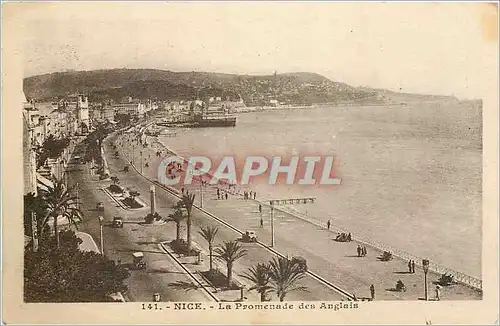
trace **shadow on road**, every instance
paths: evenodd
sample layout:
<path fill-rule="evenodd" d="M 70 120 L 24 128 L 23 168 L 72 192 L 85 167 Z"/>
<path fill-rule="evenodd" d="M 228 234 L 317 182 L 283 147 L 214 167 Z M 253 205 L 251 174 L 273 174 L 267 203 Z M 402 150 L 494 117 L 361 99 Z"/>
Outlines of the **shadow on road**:
<path fill-rule="evenodd" d="M 196 290 L 200 287 L 191 282 L 181 281 L 176 281 L 178 282 L 170 283 L 169 282 L 169 286 L 174 288 L 176 289 L 183 290 L 187 292 L 192 290 Z"/>
<path fill-rule="evenodd" d="M 181 272 L 165 270 L 166 269 L 150 269 L 152 270 L 148 270 L 148 273 L 153 274 L 184 274 L 186 273 Z"/>

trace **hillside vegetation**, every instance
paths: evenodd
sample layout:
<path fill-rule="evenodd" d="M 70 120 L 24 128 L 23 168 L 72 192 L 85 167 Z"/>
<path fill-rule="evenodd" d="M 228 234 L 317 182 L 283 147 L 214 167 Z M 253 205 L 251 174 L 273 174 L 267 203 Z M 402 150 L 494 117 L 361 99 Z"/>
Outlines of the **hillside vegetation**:
<path fill-rule="evenodd" d="M 202 99 L 213 96 L 220 96 L 224 99 L 237 100 L 241 97 L 247 105 L 261 105 L 269 103 L 269 99 L 276 99 L 281 102 L 290 103 L 319 103 L 343 101 L 376 100 L 378 92 L 370 90 L 363 90 L 345 84 L 332 81 L 318 74 L 312 73 L 291 73 L 262 76 L 213 73 L 201 72 L 176 72 L 152 69 L 114 69 L 110 70 L 60 72 L 29 77 L 24 79 L 24 91 L 28 98 L 40 101 L 52 100 L 76 93 L 81 92 L 89 94 L 91 101 L 100 101 L 106 99 L 119 100 L 124 97 L 129 96 L 141 99 L 154 98 L 161 100 Z"/>

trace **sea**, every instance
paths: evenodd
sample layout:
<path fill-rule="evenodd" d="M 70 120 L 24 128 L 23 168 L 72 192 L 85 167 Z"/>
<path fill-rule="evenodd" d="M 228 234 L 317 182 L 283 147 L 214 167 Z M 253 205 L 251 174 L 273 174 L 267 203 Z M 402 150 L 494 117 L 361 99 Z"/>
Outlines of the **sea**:
<path fill-rule="evenodd" d="M 175 129 L 176 137 L 160 137 L 161 141 L 180 155 L 186 157 L 204 155 L 216 160 L 226 155 L 242 158 L 253 155 L 265 156 L 318 155 L 335 157 L 333 169 L 336 177 L 343 179 L 341 184 L 328 186 L 251 183 L 247 188 L 255 192 L 260 199 L 277 199 L 311 197 L 317 198 L 313 204 L 296 205 L 290 208 L 320 221 L 330 220 L 333 226 L 347 230 L 353 234 L 395 247 L 417 256 L 429 259 L 439 264 L 477 278 L 481 278 L 482 210 L 482 108 L 475 102 L 437 100 L 425 102 L 409 102 L 404 104 L 364 106 L 349 105 L 321 106 L 302 109 L 272 110 L 239 114 L 236 127 Z"/>

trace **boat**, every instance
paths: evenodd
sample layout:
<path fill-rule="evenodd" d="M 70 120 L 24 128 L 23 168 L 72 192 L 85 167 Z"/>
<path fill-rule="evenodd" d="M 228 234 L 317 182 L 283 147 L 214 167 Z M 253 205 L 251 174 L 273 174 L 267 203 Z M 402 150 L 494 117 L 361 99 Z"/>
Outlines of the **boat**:
<path fill-rule="evenodd" d="M 194 116 L 194 120 L 191 125 L 193 127 L 236 127 L 236 116 L 229 114 L 212 114 L 208 115 L 204 114 L 202 115 L 198 115 Z"/>

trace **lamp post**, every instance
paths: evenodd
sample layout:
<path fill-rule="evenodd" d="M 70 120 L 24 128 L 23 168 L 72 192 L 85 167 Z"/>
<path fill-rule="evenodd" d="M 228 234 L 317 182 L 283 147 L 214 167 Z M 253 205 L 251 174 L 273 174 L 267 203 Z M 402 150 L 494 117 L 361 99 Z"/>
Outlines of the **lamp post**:
<path fill-rule="evenodd" d="M 143 151 L 140 151 L 140 159 L 141 171 L 141 175 L 143 172 Z"/>
<path fill-rule="evenodd" d="M 104 255 L 103 246 L 103 224 L 104 218 L 103 216 L 99 216 L 100 233 L 100 244 L 101 254 Z"/>
<path fill-rule="evenodd" d="M 422 260 L 422 265 L 424 272 L 425 297 L 425 301 L 428 301 L 428 288 L 427 279 L 427 275 L 429 268 L 429 260 L 425 259 Z"/>
<path fill-rule="evenodd" d="M 76 183 L 76 188 L 75 186 L 76 192 L 76 204 L 78 210 L 80 208 L 79 201 L 79 191 L 78 193 L 79 187 L 79 183 Z"/>

